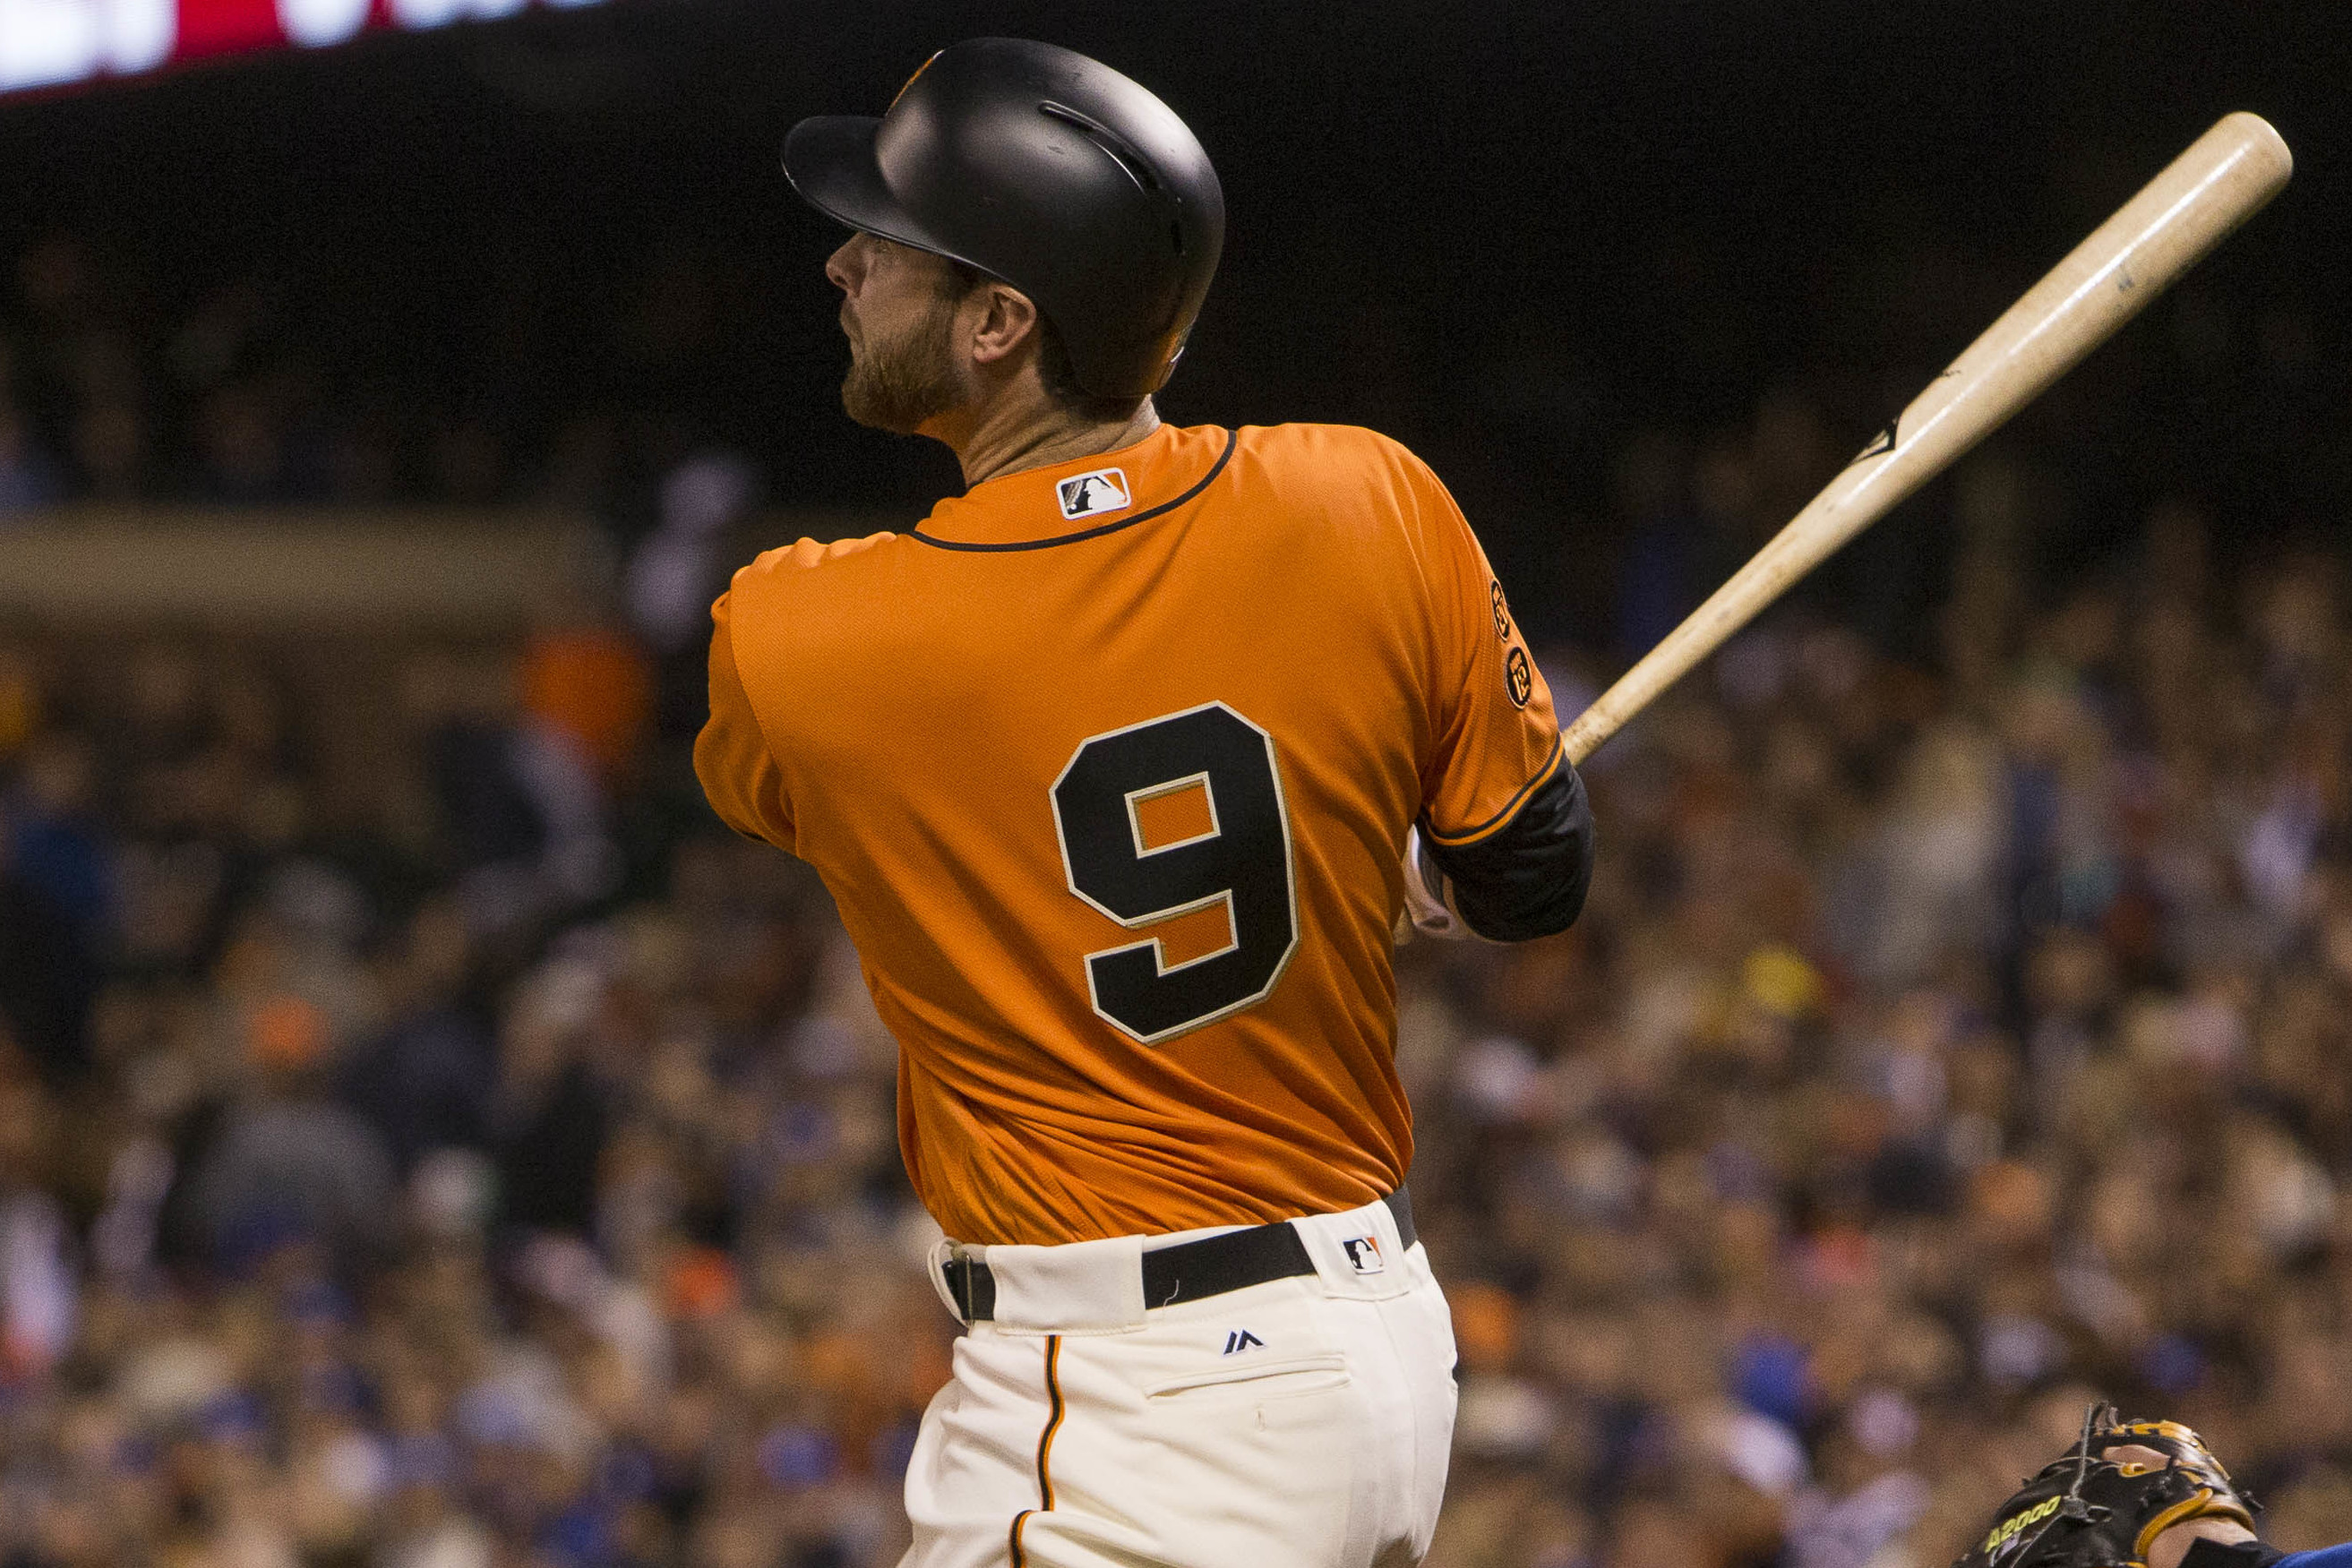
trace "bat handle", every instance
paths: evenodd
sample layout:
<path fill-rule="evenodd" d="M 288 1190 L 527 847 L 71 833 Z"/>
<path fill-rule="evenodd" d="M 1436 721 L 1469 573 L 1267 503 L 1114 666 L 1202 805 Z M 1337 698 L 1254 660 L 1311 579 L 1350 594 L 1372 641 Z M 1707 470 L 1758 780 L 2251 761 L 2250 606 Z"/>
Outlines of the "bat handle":
<path fill-rule="evenodd" d="M 1580 765 L 1588 757 L 1614 734 L 1618 725 L 1601 713 L 1597 704 L 1586 710 L 1562 732 L 1562 746 L 1566 758 L 1571 766 Z"/>

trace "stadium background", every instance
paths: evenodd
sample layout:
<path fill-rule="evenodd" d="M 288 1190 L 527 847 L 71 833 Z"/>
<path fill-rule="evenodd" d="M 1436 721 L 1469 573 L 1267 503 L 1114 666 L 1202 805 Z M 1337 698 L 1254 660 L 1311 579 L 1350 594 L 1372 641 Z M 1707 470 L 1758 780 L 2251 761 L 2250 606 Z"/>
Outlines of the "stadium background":
<path fill-rule="evenodd" d="M 2352 1538 L 2352 643 L 2345 598 L 2352 458 L 2345 21 L 2336 6 L 1200 5 L 1160 16 L 1094 6 L 909 5 L 843 16 L 751 0 L 613 0 L 0 97 L 0 1557 L 10 1563 L 810 1566 L 895 1561 L 897 1469 L 948 1343 L 891 1140 L 890 1058 L 821 892 L 787 861 L 718 832 L 691 785 L 704 607 L 730 565 L 782 538 L 903 523 L 955 483 L 947 456 L 845 423 L 822 224 L 788 199 L 773 153 L 800 114 L 872 109 L 940 42 L 988 30 L 1055 37 L 1137 74 L 1188 116 L 1221 165 L 1234 219 L 1224 267 L 1165 412 L 1181 422 L 1360 421 L 1422 450 L 1465 501 L 1571 706 L 1741 559 L 2024 285 L 2222 110 L 2266 113 L 2298 152 L 2298 181 L 2276 206 L 1954 475 L 1904 507 L 1594 762 L 1605 867 L 1579 930 L 1526 949 L 1406 950 L 1403 1062 L 1422 1118 L 1415 1200 L 1456 1305 L 1465 1400 L 1439 1568 L 1932 1568 L 2072 1425 L 2089 1387 L 2194 1421 L 2268 1500 L 2283 1544 Z"/>

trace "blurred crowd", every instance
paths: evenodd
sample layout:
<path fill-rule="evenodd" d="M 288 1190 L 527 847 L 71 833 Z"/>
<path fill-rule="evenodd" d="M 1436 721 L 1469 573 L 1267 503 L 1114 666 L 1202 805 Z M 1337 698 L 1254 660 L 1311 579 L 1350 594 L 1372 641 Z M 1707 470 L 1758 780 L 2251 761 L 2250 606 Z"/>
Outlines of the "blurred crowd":
<path fill-rule="evenodd" d="M 0 1562 L 31 1564 L 845 1564 L 886 1560 L 898 1525 L 892 1487 L 923 1402 L 944 1374 L 949 1324 L 919 1272 L 924 1235 L 896 1169 L 891 1055 L 819 890 L 793 862 L 728 837 L 647 828 L 646 802 L 674 782 L 633 775 L 653 721 L 651 663 L 625 641 L 574 632 L 509 648 L 381 649 L 311 687 L 320 654 L 155 643 L 131 652 L 16 644 L 0 662 Z M 350 752 L 327 684 L 386 733 Z M 571 702 L 587 674 L 605 704 Z"/>
<path fill-rule="evenodd" d="M 1850 632 L 1794 617 L 1749 634 L 1590 768 L 1605 851 L 1588 915 L 1569 936 L 1519 949 L 1411 953 L 1402 1052 L 1423 1135 L 1414 1179 L 1464 1346 L 1456 1479 L 1433 1568 L 1937 1567 L 1968 1547 L 1993 1502 L 2068 1443 L 2093 1393 L 2196 1425 L 2270 1505 L 2268 1533 L 2291 1548 L 2352 1539 L 2352 688 L 2341 558 L 2284 552 L 2224 582 L 2192 510 L 2159 507 L 2134 552 L 2046 607 L 2031 603 L 2017 569 L 2018 476 L 1991 461 L 1963 476 L 1952 591 L 1926 632 L 1939 674 L 1881 658 Z"/>
<path fill-rule="evenodd" d="M 1563 937 L 1514 948 L 1413 943 L 1402 951 L 1402 1064 L 1420 1113 L 1415 1200 L 1456 1312 L 1463 1395 L 1454 1484 L 1433 1568 L 1938 1568 L 2017 1478 L 2064 1443 L 2092 1391 L 2197 1424 L 2271 1506 L 2269 1531 L 2290 1546 L 2352 1538 L 2352 631 L 2340 559 L 2284 555 L 2224 574 L 2188 507 L 2160 508 L 2133 554 L 2042 606 L 2020 575 L 2015 476 L 1988 461 L 1960 486 L 1953 588 L 1930 630 L 1936 674 L 1798 612 L 1754 630 L 1591 766 L 1605 855 L 1585 919 Z M 897 1479 L 955 1330 L 919 1271 L 932 1228 L 904 1186 L 894 1140 L 892 1056 L 827 901 L 803 868 L 702 818 L 642 638 L 589 627 L 489 645 L 17 638 L 0 661 L 0 1562 L 36 1568 L 149 1563 L 180 1568 L 865 1568 L 900 1549 Z M 1572 707 L 1587 671 L 1561 654 L 1554 686 Z"/>
<path fill-rule="evenodd" d="M 537 499 L 600 515 L 638 505 L 607 605 L 499 641 L 0 627 L 0 1563 L 8 1568 L 869 1568 L 900 1550 L 898 1476 L 955 1331 L 919 1272 L 932 1234 L 898 1171 L 889 1041 L 821 887 L 795 862 L 718 830 L 690 777 L 708 605 L 759 478 L 743 462 L 615 415 L 510 428 L 488 413 L 404 427 L 290 346 L 265 292 L 231 288 L 176 314 L 58 236 L 21 260 L 0 378 L 0 517 L 66 497 L 240 502 Z M 2185 504 L 2157 507 L 2130 549 L 2052 593 L 2029 538 L 2060 502 L 1996 455 L 1962 470 L 1929 559 L 1891 531 L 1843 564 L 1835 622 L 1798 603 L 1747 634 L 1591 763 L 1602 870 L 1577 929 L 1520 948 L 1413 944 L 1401 952 L 1401 1063 L 1419 1112 L 1415 1204 L 1455 1310 L 1463 1394 L 1454 1484 L 1433 1568 L 1939 1568 L 2004 1492 L 2070 1437 L 2092 1391 L 2198 1425 L 2262 1497 L 2283 1544 L 2352 1539 L 2352 611 L 2340 552 L 2221 559 L 2227 532 Z M 1748 427 L 1693 444 L 1659 433 L 1622 443 L 1610 520 L 1619 654 L 1645 645 L 1839 460 L 1811 404 L 1776 394 Z M 1564 710 L 1592 691 L 1601 634 L 1547 661 Z M 620 318 L 648 346 L 697 341 L 678 288 L 669 315 Z"/>
<path fill-rule="evenodd" d="M 587 279 L 565 279 L 550 265 L 491 281 L 468 278 L 428 323 L 402 319 L 375 286 L 289 279 L 285 266 L 179 276 L 173 264 L 62 228 L 30 237 L 0 272 L 0 523 L 60 502 L 364 507 L 384 504 L 530 504 L 593 514 L 633 534 L 650 522 L 655 486 L 691 445 L 697 410 L 737 390 L 710 368 L 714 343 L 740 334 L 741 291 L 729 268 L 682 242 Z"/>

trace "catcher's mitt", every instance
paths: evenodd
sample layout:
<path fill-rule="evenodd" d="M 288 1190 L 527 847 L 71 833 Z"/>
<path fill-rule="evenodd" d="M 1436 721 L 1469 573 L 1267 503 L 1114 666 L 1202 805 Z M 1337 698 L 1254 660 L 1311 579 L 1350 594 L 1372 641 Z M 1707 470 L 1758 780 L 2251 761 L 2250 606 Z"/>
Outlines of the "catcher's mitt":
<path fill-rule="evenodd" d="M 1987 1536 L 1953 1568 L 2145 1568 L 2148 1548 L 2163 1531 L 2199 1517 L 2231 1519 L 2252 1530 L 2256 1504 L 2235 1487 L 2222 1465 L 2191 1428 L 2168 1421 L 2123 1421 L 2111 1405 L 2097 1404 L 2088 1410 L 2076 1450 L 2049 1465 L 2002 1504 Z M 2107 1458 L 2109 1451 L 2136 1446 L 2168 1455 L 2168 1462 L 2159 1468 Z"/>

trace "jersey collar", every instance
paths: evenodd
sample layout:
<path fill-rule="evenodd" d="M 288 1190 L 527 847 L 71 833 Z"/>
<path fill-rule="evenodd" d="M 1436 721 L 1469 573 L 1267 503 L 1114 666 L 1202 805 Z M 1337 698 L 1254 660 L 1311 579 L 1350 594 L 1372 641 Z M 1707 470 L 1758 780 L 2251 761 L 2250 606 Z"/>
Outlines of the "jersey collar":
<path fill-rule="evenodd" d="M 990 552 L 1043 549 L 1099 537 L 1163 515 L 1191 501 L 1220 474 L 1233 451 L 1234 434 L 1213 425 L 1179 429 L 1164 424 L 1139 441 L 1118 449 L 989 479 L 961 497 L 941 501 L 910 538 L 943 549 Z"/>

